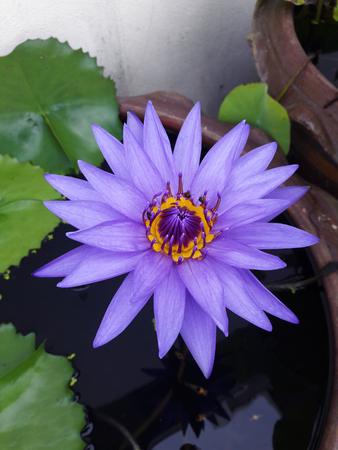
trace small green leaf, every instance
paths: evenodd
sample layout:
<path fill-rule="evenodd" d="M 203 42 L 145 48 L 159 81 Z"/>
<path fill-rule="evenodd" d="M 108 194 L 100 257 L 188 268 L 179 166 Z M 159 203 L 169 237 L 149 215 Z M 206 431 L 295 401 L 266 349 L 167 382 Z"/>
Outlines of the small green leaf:
<path fill-rule="evenodd" d="M 85 424 L 82 406 L 72 401 L 72 393 L 68 386 L 73 370 L 70 362 L 64 357 L 47 354 L 43 348 L 43 343 L 35 352 L 34 337 L 33 333 L 24 337 L 16 333 L 13 324 L 4 325 L 0 325 L 0 350 L 1 366 L 6 365 L 9 370 L 0 379 L 0 449 L 33 450 L 55 449 L 80 450 L 84 449 L 84 443 L 80 437 L 80 432 Z"/>
<path fill-rule="evenodd" d="M 77 160 L 82 159 L 96 166 L 100 165 L 103 159 L 94 138 L 91 128 L 91 123 L 96 123 L 120 139 L 121 135 L 121 126 L 118 116 L 118 104 L 115 98 L 116 92 L 114 82 L 103 77 L 103 69 L 98 67 L 95 59 L 79 50 L 73 51 L 67 43 L 60 43 L 57 39 L 51 38 L 45 41 L 39 40 L 29 40 L 15 48 L 10 55 L 0 58 L 0 152 L 9 154 L 22 162 L 30 161 L 34 164 L 42 167 L 45 171 L 60 173 L 69 172 L 73 167 L 77 168 Z"/>
<path fill-rule="evenodd" d="M 221 106 L 219 114 L 219 120 L 230 123 L 237 123 L 245 119 L 250 125 L 260 129 L 276 140 L 286 155 L 288 153 L 290 145 L 290 120 L 286 111 L 282 106 L 267 94 L 267 85 L 262 83 L 254 83 L 246 85 L 241 85 L 232 90 L 224 100 Z"/>
<path fill-rule="evenodd" d="M 288 1 L 296 5 L 297 6 L 299 6 L 307 3 L 309 3 L 305 1 L 307 0 L 285 0 Z"/>
<path fill-rule="evenodd" d="M 338 21 L 338 2 L 337 4 L 333 9 L 333 19 L 337 21 Z"/>
<path fill-rule="evenodd" d="M 58 225 L 59 219 L 47 210 L 42 202 L 46 200 L 52 200 L 60 198 L 59 194 L 44 180 L 44 171 L 40 168 L 27 163 L 21 164 L 15 159 L 0 155 L 0 252 L 1 256 L 0 263 L 0 272 L 4 272 L 11 265 L 18 265 L 23 257 L 27 255 L 31 248 L 39 248 L 44 237 Z M 9 272 L 5 272 L 5 277 L 9 278 Z"/>

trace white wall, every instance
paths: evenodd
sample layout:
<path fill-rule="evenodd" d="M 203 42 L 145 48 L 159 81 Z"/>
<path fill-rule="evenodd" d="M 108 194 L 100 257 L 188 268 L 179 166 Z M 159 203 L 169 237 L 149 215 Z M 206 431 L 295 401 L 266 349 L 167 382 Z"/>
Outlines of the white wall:
<path fill-rule="evenodd" d="M 252 55 L 246 38 L 250 31 L 255 0 L 0 0 L 0 56 L 7 55 L 19 44 L 29 39 L 56 37 L 61 41 L 68 41 L 73 49 L 81 48 L 97 58 L 99 65 L 104 67 L 104 74 L 115 80 L 118 95 L 138 95 L 160 90 L 171 90 L 181 93 L 194 101 L 201 100 L 203 111 L 216 118 L 220 104 L 226 93 L 239 84 L 257 81 Z"/>

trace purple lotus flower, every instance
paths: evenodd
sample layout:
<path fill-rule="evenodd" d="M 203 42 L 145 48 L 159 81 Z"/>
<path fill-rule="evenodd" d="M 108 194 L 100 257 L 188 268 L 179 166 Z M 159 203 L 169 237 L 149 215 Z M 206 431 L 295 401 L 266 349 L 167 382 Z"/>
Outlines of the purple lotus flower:
<path fill-rule="evenodd" d="M 122 332 L 154 293 L 154 309 L 160 359 L 166 354 L 180 333 L 205 376 L 210 377 L 214 361 L 216 338 L 216 326 L 228 335 L 227 308 L 257 326 L 270 331 L 272 326 L 264 311 L 292 323 L 298 323 L 297 317 L 255 278 L 250 269 L 272 270 L 286 267 L 279 257 L 260 251 L 266 249 L 301 247 L 315 244 L 319 238 L 287 225 L 268 222 L 294 203 L 307 191 L 306 187 L 279 187 L 299 166 L 293 165 L 266 170 L 277 148 L 277 143 L 269 143 L 240 157 L 249 134 L 249 126 L 243 121 L 216 143 L 200 164 L 201 142 L 200 105 L 196 104 L 186 119 L 180 132 L 173 153 L 165 131 L 150 101 L 145 112 L 144 125 L 130 112 L 124 130 L 122 144 L 96 124 L 92 127 L 99 147 L 114 174 L 108 173 L 79 160 L 79 166 L 87 181 L 60 175 L 46 175 L 47 181 L 71 201 L 48 201 L 44 203 L 49 210 L 79 230 L 66 234 L 70 238 L 83 244 L 34 272 L 36 277 L 65 277 L 57 286 L 68 288 L 100 281 L 130 272 L 110 303 L 94 340 L 94 348 L 107 343 Z"/>

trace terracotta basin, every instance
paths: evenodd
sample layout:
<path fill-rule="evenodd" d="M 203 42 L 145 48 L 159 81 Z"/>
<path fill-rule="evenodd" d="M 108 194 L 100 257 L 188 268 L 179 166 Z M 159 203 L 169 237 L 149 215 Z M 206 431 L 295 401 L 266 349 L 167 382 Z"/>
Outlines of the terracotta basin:
<path fill-rule="evenodd" d="M 320 242 L 316 245 L 309 248 L 316 265 L 319 270 L 331 261 L 338 261 L 338 201 L 328 193 L 302 179 L 299 175 L 295 174 L 284 185 L 311 185 L 308 193 L 287 211 L 296 226 L 320 237 Z M 143 121 L 145 109 L 148 99 L 152 100 L 155 108 L 164 126 L 168 129 L 178 132 L 193 104 L 190 100 L 178 94 L 169 92 L 157 92 L 143 96 L 119 98 L 121 119 L 126 120 L 127 111 L 132 111 Z M 332 384 L 332 391 L 328 415 L 319 450 L 333 450 L 338 449 L 338 319 L 338 272 L 336 271 L 322 280 L 329 304 L 333 332 L 334 348 L 334 376 Z M 210 146 L 219 140 L 233 125 L 219 122 L 202 114 L 202 125 L 203 143 Z M 271 141 L 265 134 L 256 129 L 252 129 L 244 152 L 245 152 Z M 270 167 L 285 165 L 287 161 L 279 148 Z"/>

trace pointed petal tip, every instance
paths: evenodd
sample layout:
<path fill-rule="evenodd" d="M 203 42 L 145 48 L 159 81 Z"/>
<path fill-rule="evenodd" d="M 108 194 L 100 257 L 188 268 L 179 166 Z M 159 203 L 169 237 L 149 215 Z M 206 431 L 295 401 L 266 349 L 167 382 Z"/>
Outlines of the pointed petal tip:
<path fill-rule="evenodd" d="M 168 352 L 169 351 L 164 351 L 160 349 L 159 350 L 158 355 L 161 360 Z"/>
<path fill-rule="evenodd" d="M 93 345 L 93 348 L 97 348 L 103 345 L 104 345 L 104 343 L 100 343 L 100 342 L 97 338 L 96 336 L 95 338 L 92 345 Z"/>
<path fill-rule="evenodd" d="M 285 321 L 296 325 L 299 324 L 299 320 L 295 314 L 289 309 L 285 307 L 282 313 L 279 315 L 275 317 L 279 317 L 278 318 Z M 270 329 L 269 331 L 271 331 Z"/>
<path fill-rule="evenodd" d="M 124 123 L 123 128 L 123 139 L 125 147 L 128 143 L 133 142 L 137 142 L 135 135 L 134 135 L 132 130 L 128 124 L 126 123 Z M 138 142 L 137 144 L 139 145 Z"/>
<path fill-rule="evenodd" d="M 43 274 L 45 266 L 44 266 L 31 273 L 31 276 L 38 278 L 50 278 L 54 276 L 49 274 L 47 275 L 45 275 Z"/>
<path fill-rule="evenodd" d="M 44 174 L 44 177 L 47 182 L 56 190 L 58 191 L 58 190 L 55 186 L 54 188 L 55 183 L 59 188 L 58 184 L 59 185 L 58 181 L 62 179 L 67 178 L 67 177 L 63 175 L 51 174 Z"/>
<path fill-rule="evenodd" d="M 317 244 L 320 240 L 320 238 L 314 235 L 312 235 L 311 243 L 308 244 L 308 246 L 311 246 Z"/>
<path fill-rule="evenodd" d="M 131 111 L 127 111 L 127 122 L 126 122 L 128 126 L 130 120 L 132 119 L 130 118 L 137 118 L 139 120 L 135 113 L 134 113 Z"/>
<path fill-rule="evenodd" d="M 82 172 L 83 167 L 85 169 L 87 169 L 85 168 L 91 164 L 86 163 L 85 161 L 79 160 L 77 162 L 80 169 Z"/>
<path fill-rule="evenodd" d="M 211 375 L 213 368 L 213 364 L 211 367 L 204 369 L 201 367 L 200 368 L 202 372 L 206 379 L 208 379 Z"/>
<path fill-rule="evenodd" d="M 93 348 L 97 348 L 102 346 L 111 341 L 109 340 L 111 339 L 107 339 L 104 334 L 103 335 L 100 331 L 101 326 L 100 326 L 95 337 L 92 346 L 93 344 Z"/>
<path fill-rule="evenodd" d="M 58 200 L 54 201 L 44 201 L 43 204 L 45 207 L 46 208 L 54 214 L 53 209 L 53 204 L 55 204 L 55 202 L 59 202 L 61 200 Z M 57 215 L 56 213 L 55 215 Z M 62 200 L 61 201 L 62 203 Z"/>
<path fill-rule="evenodd" d="M 271 332 L 273 329 L 273 327 L 270 321 L 269 320 L 269 325 L 265 326 L 263 329 L 269 332 Z"/>
<path fill-rule="evenodd" d="M 289 322 L 295 324 L 299 324 L 299 320 L 294 314 L 293 317 L 288 320 Z"/>
<path fill-rule="evenodd" d="M 200 113 L 201 110 L 201 106 L 200 101 L 197 101 L 191 110 L 191 111 L 195 111 L 196 113 Z"/>
<path fill-rule="evenodd" d="M 240 129 L 244 129 L 246 125 L 250 126 L 247 124 L 246 123 L 246 119 L 243 119 L 243 120 L 235 124 L 236 125 L 232 128 L 234 129 L 238 128 Z"/>
<path fill-rule="evenodd" d="M 94 136 L 97 142 L 100 137 L 100 133 L 102 135 L 104 132 L 106 135 L 107 131 L 98 125 L 94 123 L 91 124 L 91 125 Z"/>

